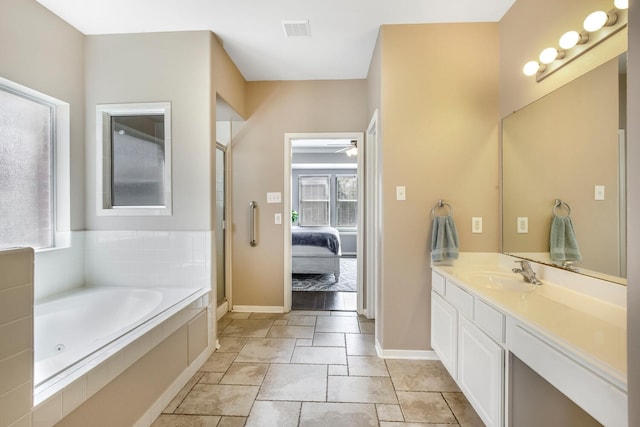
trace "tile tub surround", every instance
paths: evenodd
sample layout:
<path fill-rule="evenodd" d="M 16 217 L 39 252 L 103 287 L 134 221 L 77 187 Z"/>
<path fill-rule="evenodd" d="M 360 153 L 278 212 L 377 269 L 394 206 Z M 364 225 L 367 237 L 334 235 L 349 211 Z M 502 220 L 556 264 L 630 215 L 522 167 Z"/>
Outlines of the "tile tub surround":
<path fill-rule="evenodd" d="M 334 425 L 391 427 L 427 425 L 438 425 L 474 427 L 484 425 L 439 361 L 429 361 L 380 359 L 376 356 L 373 337 L 373 322 L 352 312 L 308 311 L 293 311 L 287 314 L 229 313 L 218 321 L 220 349 L 213 354 L 154 422 L 153 427 L 210 426 L 321 426 Z"/>

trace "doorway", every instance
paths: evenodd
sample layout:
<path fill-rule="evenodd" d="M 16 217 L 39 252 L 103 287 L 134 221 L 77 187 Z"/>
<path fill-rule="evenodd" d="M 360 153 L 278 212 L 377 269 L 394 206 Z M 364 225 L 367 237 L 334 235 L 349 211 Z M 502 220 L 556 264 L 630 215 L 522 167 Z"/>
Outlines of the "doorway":
<path fill-rule="evenodd" d="M 285 222 L 285 305 L 292 309 L 361 311 L 362 305 L 363 221 L 364 202 L 363 179 L 363 134 L 357 133 L 287 134 L 285 140 L 285 206 L 285 212 L 291 213 L 290 221 Z"/>

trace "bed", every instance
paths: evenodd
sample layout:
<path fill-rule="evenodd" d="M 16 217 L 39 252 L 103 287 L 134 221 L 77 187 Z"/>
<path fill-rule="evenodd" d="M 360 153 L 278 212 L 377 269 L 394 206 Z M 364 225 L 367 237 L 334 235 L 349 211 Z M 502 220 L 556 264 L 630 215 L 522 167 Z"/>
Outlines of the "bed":
<path fill-rule="evenodd" d="M 333 273 L 335 277 L 335 282 L 338 282 L 340 274 L 341 245 L 339 233 L 335 228 L 329 227 L 302 227 L 294 226 L 292 229 L 292 274 L 329 274 Z"/>

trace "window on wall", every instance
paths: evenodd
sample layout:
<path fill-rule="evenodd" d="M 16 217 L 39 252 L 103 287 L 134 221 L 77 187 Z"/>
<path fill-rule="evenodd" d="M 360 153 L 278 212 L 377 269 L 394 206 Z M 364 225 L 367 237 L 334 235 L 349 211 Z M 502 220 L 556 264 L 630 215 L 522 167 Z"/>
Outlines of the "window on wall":
<path fill-rule="evenodd" d="M 55 229 L 54 214 L 54 174 L 55 124 L 56 106 L 43 99 L 0 85 L 0 247 L 29 246 L 38 249 L 54 246 L 54 233 Z"/>
<path fill-rule="evenodd" d="M 300 175 L 299 180 L 299 225 L 304 226 L 326 226 L 330 225 L 330 175 Z"/>
<path fill-rule="evenodd" d="M 358 194 L 357 175 L 336 175 L 336 227 L 343 228 L 357 227 L 357 198 Z"/>
<path fill-rule="evenodd" d="M 171 215 L 171 172 L 170 103 L 142 104 L 102 105 L 97 107 L 97 117 L 99 133 L 98 150 L 98 215 Z"/>

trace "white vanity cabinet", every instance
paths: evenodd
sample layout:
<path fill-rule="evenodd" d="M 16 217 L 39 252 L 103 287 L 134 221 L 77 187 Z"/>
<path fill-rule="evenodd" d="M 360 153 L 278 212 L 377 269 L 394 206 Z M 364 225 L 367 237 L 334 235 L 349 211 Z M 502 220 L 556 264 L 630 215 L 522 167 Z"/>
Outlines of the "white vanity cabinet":
<path fill-rule="evenodd" d="M 432 277 L 433 290 L 431 296 L 431 327 L 432 347 L 442 362 L 486 425 L 499 427 L 504 425 L 503 416 L 504 399 L 503 399 L 505 363 L 505 350 L 493 339 L 492 334 L 503 336 L 504 321 L 500 320 L 499 332 L 496 331 L 496 319 L 491 307 L 475 298 L 459 286 L 435 272 Z M 473 314 L 477 311 L 481 314 L 481 325 L 475 323 Z M 491 326 L 491 335 L 484 330 L 485 323 Z M 480 309 L 476 310 L 478 303 L 482 304 Z"/>

